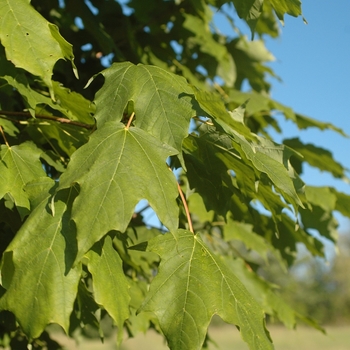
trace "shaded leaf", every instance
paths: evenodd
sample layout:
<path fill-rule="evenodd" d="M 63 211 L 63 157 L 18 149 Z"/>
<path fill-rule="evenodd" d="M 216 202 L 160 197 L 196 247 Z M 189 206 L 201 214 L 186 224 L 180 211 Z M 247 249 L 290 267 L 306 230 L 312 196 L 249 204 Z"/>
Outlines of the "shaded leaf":
<path fill-rule="evenodd" d="M 311 127 L 315 127 L 321 130 L 328 130 L 326 129 L 332 130 L 337 132 L 343 136 L 348 137 L 341 128 L 339 128 L 330 123 L 327 123 L 316 120 L 312 118 L 308 117 L 298 114 L 296 114 L 296 120 L 297 124 L 300 129 L 305 129 Z"/>
<path fill-rule="evenodd" d="M 215 40 L 209 26 L 209 21 L 204 21 L 199 17 L 188 14 L 184 14 L 185 20 L 182 26 L 195 35 L 189 39 L 191 41 L 191 45 L 198 45 L 201 52 L 213 57 L 215 60 L 214 74 L 210 77 L 214 79 L 215 75 L 219 75 L 224 81 L 227 86 L 232 87 L 236 78 L 236 69 L 234 61 L 231 54 L 228 51 L 226 47 L 219 42 Z"/>
<path fill-rule="evenodd" d="M 98 330 L 101 340 L 103 339 L 103 332 L 100 325 L 100 320 L 98 314 L 99 307 L 96 302 L 91 292 L 81 278 L 78 285 L 78 290 L 73 312 L 70 319 L 70 326 L 69 333 L 72 334 L 75 329 L 80 326 L 82 328 L 88 325 L 97 330 Z"/>
<path fill-rule="evenodd" d="M 333 188 L 330 188 L 331 192 L 336 195 L 336 204 L 335 209 L 345 216 L 350 217 L 350 195 L 348 195 L 344 193 L 338 191 Z"/>
<path fill-rule="evenodd" d="M 306 229 L 310 229 L 310 228 L 318 230 L 321 235 L 335 242 L 337 237 L 336 230 L 338 225 L 332 214 L 336 207 L 337 198 L 336 194 L 332 192 L 330 188 L 326 187 L 319 187 L 307 186 L 306 189 L 305 194 L 308 201 L 311 205 L 311 209 L 309 210 L 301 211 L 302 220 L 304 225 Z"/>
<path fill-rule="evenodd" d="M 78 182 L 81 192 L 73 204 L 72 217 L 77 226 L 78 250 L 77 260 L 108 232 L 114 230 L 124 232 L 132 217 L 136 204 L 142 199 L 147 199 L 165 226 L 172 230 L 176 229 L 178 224 L 178 207 L 175 200 L 178 194 L 175 176 L 169 171 L 165 162 L 168 157 L 177 153 L 176 150 L 162 143 L 141 129 L 134 127 L 127 129 L 123 124 L 116 122 L 109 122 L 95 132 L 88 143 L 74 153 L 66 171 L 61 177 L 59 189 L 66 188 Z M 94 203 L 88 206 L 87 203 Z"/>
<path fill-rule="evenodd" d="M 238 240 L 244 243 L 247 248 L 254 250 L 261 255 L 263 259 L 267 262 L 267 255 L 271 250 L 271 245 L 262 237 L 256 234 L 253 230 L 253 225 L 241 222 L 235 221 L 228 217 L 227 223 L 224 227 L 224 234 L 225 240 Z"/>
<path fill-rule="evenodd" d="M 250 28 L 253 34 L 255 30 L 256 25 L 262 13 L 263 0 L 250 0 L 246 1 L 238 0 L 233 0 L 233 3 L 237 11 L 238 16 L 246 21 Z"/>
<path fill-rule="evenodd" d="M 31 137 L 39 144 L 45 145 L 45 144 L 49 143 L 57 158 L 61 159 L 61 162 L 65 162 L 64 155 L 70 156 L 81 146 L 87 142 L 89 131 L 83 128 L 80 128 L 76 126 L 51 120 L 42 122 L 42 119 L 33 119 L 28 121 L 28 125 L 26 130 Z M 46 159 L 50 156 L 49 152 L 46 152 Z M 41 114 L 50 117 L 49 113 Z M 55 157 L 52 157 L 52 162 L 54 162 Z"/>
<path fill-rule="evenodd" d="M 236 120 L 227 110 L 222 100 L 219 95 L 205 91 L 195 89 L 195 97 L 201 108 L 211 117 L 215 118 L 215 120 L 228 134 L 232 134 L 234 130 L 240 133 L 249 139 L 256 138 L 245 125 L 241 122 Z"/>
<path fill-rule="evenodd" d="M 277 316 L 279 320 L 283 322 L 286 327 L 293 329 L 296 324 L 296 320 L 299 315 L 287 304 L 283 300 L 274 290 L 277 286 L 272 285 L 253 272 L 242 259 L 226 259 L 226 262 L 231 268 L 249 292 L 260 305 L 261 308 L 268 314 L 272 316 Z"/>
<path fill-rule="evenodd" d="M 60 325 L 68 332 L 70 315 L 72 311 L 82 267 L 78 265 L 70 270 L 66 269 L 75 254 L 75 230 L 70 224 L 69 208 L 74 197 L 74 190 L 60 192 L 55 198 L 55 217 L 48 207 L 48 197 L 42 200 L 25 222 L 4 254 L 1 268 L 2 278 L 2 285 L 7 291 L 0 300 L 0 309 L 13 312 L 26 335 L 30 338 L 38 338 L 49 323 L 56 323 Z"/>
<path fill-rule="evenodd" d="M 287 145 L 293 149 L 301 154 L 306 162 L 313 166 L 318 168 L 323 171 L 327 171 L 333 174 L 333 176 L 339 178 L 343 178 L 345 175 L 344 171 L 346 170 L 341 164 L 334 160 L 331 152 L 323 148 L 316 146 L 312 144 L 305 144 L 301 142 L 299 138 L 285 139 L 283 143 Z"/>
<path fill-rule="evenodd" d="M 22 217 L 23 218 L 28 212 L 30 208 L 28 197 L 24 190 L 24 186 L 31 181 L 46 175 L 42 167 L 42 165 L 39 159 L 41 151 L 31 142 L 26 142 L 16 146 L 9 147 L 5 145 L 1 145 L 0 179 L 1 177 L 0 186 L 0 199 L 7 193 L 12 197 L 15 204 Z"/>
<path fill-rule="evenodd" d="M 183 230 L 178 230 L 172 235 L 168 234 L 160 236 L 149 242 L 148 249 L 160 255 L 161 259 L 160 270 L 151 285 L 150 290 L 141 308 L 142 311 L 149 311 L 155 313 L 159 321 L 160 326 L 165 335 L 172 350 L 183 349 L 201 349 L 203 344 L 208 326 L 213 315 L 217 314 L 226 322 L 238 325 L 243 338 L 249 345 L 251 349 L 269 349 L 273 348 L 264 325 L 263 312 L 239 280 L 227 265 L 224 260 L 214 255 L 199 236 Z"/>
<path fill-rule="evenodd" d="M 296 211 L 298 206 L 304 207 L 304 206 L 297 194 L 294 184 L 295 182 L 299 186 L 298 191 L 301 191 L 303 185 L 301 181 L 298 181 L 297 175 L 292 169 L 288 169 L 284 166 L 285 160 L 285 152 L 281 146 L 277 145 L 266 139 L 260 138 L 260 144 L 251 144 L 244 138 L 237 134 L 237 138 L 240 140 L 239 142 L 247 158 L 253 163 L 254 167 L 268 176 L 274 184 L 282 193 L 285 199 L 287 199 L 294 207 Z M 282 150 L 283 157 L 279 158 Z M 293 177 L 295 177 L 295 181 L 293 181 Z M 286 153 L 289 153 L 288 149 Z"/>
<path fill-rule="evenodd" d="M 113 247 L 111 237 L 107 235 L 102 241 L 97 242 L 87 254 L 88 262 L 88 268 L 92 275 L 93 282 L 94 298 L 99 305 L 103 306 L 115 322 L 118 328 L 118 337 L 120 341 L 122 339 L 124 322 L 129 316 L 129 306 L 130 297 L 128 291 L 129 289 L 128 282 L 123 272 L 122 261 L 118 253 Z"/>
<path fill-rule="evenodd" d="M 95 108 L 94 104 L 90 101 L 86 99 L 81 95 L 64 87 L 63 85 L 57 82 L 53 81 L 54 95 L 55 93 L 56 103 L 54 108 L 57 109 L 64 114 L 67 118 L 91 125 L 95 124 L 94 123 L 94 118 L 91 116 L 95 113 Z"/>

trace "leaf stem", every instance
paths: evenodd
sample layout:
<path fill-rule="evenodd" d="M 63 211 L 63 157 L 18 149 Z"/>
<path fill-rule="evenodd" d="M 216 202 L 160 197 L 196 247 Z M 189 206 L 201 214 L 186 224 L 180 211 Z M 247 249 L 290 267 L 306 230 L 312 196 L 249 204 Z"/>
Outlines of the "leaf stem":
<path fill-rule="evenodd" d="M 227 99 L 229 97 L 219 84 L 215 83 L 213 85 L 215 89 L 219 92 L 224 99 Z"/>
<path fill-rule="evenodd" d="M 35 114 L 35 118 L 48 120 L 52 120 L 61 123 L 68 124 L 81 127 L 89 130 L 93 129 L 95 125 L 82 123 L 68 119 L 55 116 L 51 116 L 45 115 Z M 20 112 L 8 111 L 0 110 L 0 118 L 2 117 L 1 114 L 2 114 L 6 116 L 17 116 L 21 117 L 32 118 L 32 115 L 28 112 Z"/>
<path fill-rule="evenodd" d="M 10 147 L 7 141 L 5 134 L 1 125 L 0 126 L 0 131 L 3 137 L 4 141 L 6 145 L 6 146 L 10 148 Z"/>
<path fill-rule="evenodd" d="M 135 115 L 135 114 L 133 111 L 130 117 L 126 126 L 126 129 L 130 129 L 129 128 L 133 119 Z"/>
<path fill-rule="evenodd" d="M 184 195 L 179 183 L 177 183 L 178 190 L 182 201 L 185 209 L 186 214 L 189 227 L 190 232 L 194 234 L 194 232 L 191 218 L 189 210 L 187 203 L 187 202 Z"/>

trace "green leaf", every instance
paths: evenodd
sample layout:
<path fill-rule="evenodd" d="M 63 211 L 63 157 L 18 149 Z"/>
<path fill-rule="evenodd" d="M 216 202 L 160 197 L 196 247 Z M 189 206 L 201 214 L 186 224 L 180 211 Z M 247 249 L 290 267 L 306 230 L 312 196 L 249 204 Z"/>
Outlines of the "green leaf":
<path fill-rule="evenodd" d="M 240 147 L 240 144 L 235 142 L 226 134 L 221 134 L 212 127 L 203 125 L 197 130 L 201 133 L 200 137 L 190 136 L 184 141 L 184 149 L 186 156 L 187 175 L 191 188 L 195 189 L 202 196 L 206 206 L 207 210 L 214 209 L 221 215 L 226 216 L 226 211 L 228 207 L 228 202 L 233 194 L 240 195 L 241 201 L 244 201 L 248 206 L 251 199 L 258 199 L 272 214 L 275 221 L 280 220 L 281 210 L 287 207 L 278 194 L 272 190 L 271 181 L 257 169 L 251 163 L 247 162 L 245 154 Z M 266 143 L 254 144 L 253 152 L 258 149 L 268 154 L 279 163 L 288 165 L 286 160 L 291 152 L 283 146 L 272 144 L 268 148 Z M 285 168 L 285 176 L 290 177 Z M 235 141 L 241 142 L 238 136 Z M 238 156 L 239 151 L 242 155 L 242 157 Z M 245 161 L 240 159 L 243 157 Z"/>
<path fill-rule="evenodd" d="M 272 53 L 268 51 L 262 40 L 247 41 L 247 39 L 245 38 L 240 38 L 240 39 L 237 43 L 236 47 L 237 49 L 242 51 L 251 61 L 256 62 L 270 62 L 275 60 L 275 58 L 272 54 Z"/>
<path fill-rule="evenodd" d="M 21 94 L 32 116 L 35 117 L 35 111 L 38 114 L 45 114 L 44 108 L 49 107 L 61 113 L 69 119 L 79 121 L 91 125 L 95 124 L 92 115 L 95 110 L 95 108 L 91 101 L 87 100 L 83 96 L 64 87 L 60 84 L 58 82 L 52 81 L 52 87 L 57 102 L 54 102 L 48 97 L 31 88 L 27 78 L 22 70 L 16 69 L 14 75 L 5 75 L 0 78 L 5 80 Z M 36 107 L 40 106 L 40 113 L 38 113 L 39 108 Z"/>
<path fill-rule="evenodd" d="M 329 187 L 322 187 L 306 186 L 305 193 L 307 199 L 312 205 L 316 205 L 321 207 L 322 208 L 327 212 L 331 212 L 335 209 L 336 205 L 337 197 Z"/>
<path fill-rule="evenodd" d="M 213 210 L 220 215 L 225 216 L 228 209 L 228 203 L 232 194 L 232 189 L 227 188 L 232 183 L 231 178 L 227 171 L 227 167 L 215 156 L 216 147 L 212 147 L 212 143 L 204 138 L 199 138 L 191 134 L 184 142 L 184 153 L 187 171 L 186 174 L 190 187 L 200 194 L 205 204 L 207 210 Z M 232 148 L 232 140 L 227 137 L 223 136 L 221 140 L 217 143 L 218 149 L 227 150 L 227 153 L 235 154 Z"/>
<path fill-rule="evenodd" d="M 250 28 L 253 34 L 257 23 L 262 12 L 263 0 L 233 0 L 233 3 L 237 11 L 238 16 L 246 21 Z"/>
<path fill-rule="evenodd" d="M 330 188 L 331 192 L 335 194 L 336 198 L 336 205 L 335 209 L 345 216 L 350 217 L 350 196 L 341 192 L 339 192 L 333 188 Z"/>
<path fill-rule="evenodd" d="M 310 253 L 316 256 L 324 257 L 325 254 L 324 249 L 324 244 L 320 241 L 315 238 L 309 233 L 305 230 L 297 225 L 288 216 L 284 215 L 283 219 L 278 224 L 278 229 L 280 233 L 280 237 L 276 237 L 276 235 L 271 235 L 270 240 L 271 240 L 271 244 L 279 250 L 282 256 L 290 266 L 294 261 L 297 254 L 297 243 L 303 243 Z M 304 213 L 312 217 L 312 213 L 307 210 L 300 210 L 301 215 L 303 216 Z M 304 217 L 302 217 L 302 222 L 306 225 L 306 222 L 304 222 Z"/>
<path fill-rule="evenodd" d="M 129 307 L 128 307 L 130 300 L 128 282 L 124 274 L 122 266 L 122 261 L 118 253 L 113 247 L 111 237 L 107 235 L 102 241 L 97 242 L 87 254 L 88 262 L 88 268 L 92 275 L 94 295 L 95 300 L 99 305 L 103 306 L 115 322 L 118 328 L 118 337 L 121 341 L 123 334 L 123 326 L 124 322 L 129 316 Z"/>
<path fill-rule="evenodd" d="M 210 30 L 209 23 L 202 20 L 202 19 L 190 14 L 184 14 L 185 20 L 182 27 L 195 34 L 191 39 L 191 45 L 199 45 L 201 52 L 211 56 L 215 59 L 215 66 L 214 70 L 215 74 L 210 78 L 214 79 L 214 75 L 219 75 L 223 79 L 227 86 L 232 87 L 236 78 L 236 69 L 234 61 L 231 54 L 229 52 L 226 47 L 214 39 L 213 34 Z"/>
<path fill-rule="evenodd" d="M 305 129 L 311 127 L 315 127 L 321 130 L 328 130 L 326 129 L 332 130 L 340 134 L 345 137 L 348 137 L 348 135 L 344 133 L 344 131 L 330 123 L 327 123 L 316 120 L 312 118 L 308 117 L 298 114 L 296 114 L 296 122 L 299 128 L 301 129 Z"/>
<path fill-rule="evenodd" d="M 227 223 L 224 227 L 224 234 L 225 240 L 238 240 L 241 242 L 243 242 L 248 249 L 252 249 L 259 253 L 266 262 L 268 257 L 267 255 L 272 249 L 271 245 L 262 237 L 257 234 L 253 231 L 253 225 L 241 222 L 235 221 L 228 217 Z"/>
<path fill-rule="evenodd" d="M 70 156 L 81 146 L 87 142 L 89 131 L 83 128 L 72 125 L 66 123 L 62 123 L 51 120 L 43 122 L 42 119 L 33 119 L 28 122 L 27 133 L 40 144 L 44 145 L 49 143 L 53 150 L 56 156 L 60 158 L 61 162 L 65 162 L 63 151 L 68 156 Z M 46 156 L 50 155 L 47 151 Z M 51 115 L 45 113 L 44 115 Z"/>
<path fill-rule="evenodd" d="M 283 146 L 275 144 L 268 140 L 267 139 L 259 138 L 260 142 L 259 144 L 250 143 L 244 138 L 237 134 L 237 138 L 240 140 L 239 142 L 247 158 L 253 163 L 254 167 L 268 176 L 274 184 L 282 193 L 285 198 L 294 206 L 297 212 L 297 206 L 304 208 L 304 206 L 297 194 L 294 183 L 298 185 L 297 191 L 301 191 L 303 184 L 299 180 L 291 167 L 286 169 L 285 165 L 286 161 L 286 153 L 290 155 L 290 150 L 284 151 Z M 286 166 L 289 166 L 288 161 Z"/>
<path fill-rule="evenodd" d="M 216 118 L 215 120 L 227 133 L 231 134 L 233 130 L 237 131 L 249 139 L 256 138 L 244 124 L 233 117 L 227 110 L 222 100 L 219 95 L 205 91 L 195 89 L 195 97 L 200 106 L 206 114 L 207 113 L 210 117 Z"/>
<path fill-rule="evenodd" d="M 204 204 L 202 197 L 197 193 L 192 193 L 188 199 L 188 204 L 191 215 L 195 214 L 201 222 L 209 222 L 213 221 L 214 216 L 215 212 L 213 210 L 207 211 Z"/>
<path fill-rule="evenodd" d="M 172 350 L 185 349 L 201 349 L 203 344 L 208 326 L 213 315 L 217 314 L 226 322 L 234 324 L 240 329 L 242 337 L 249 345 L 251 349 L 274 349 L 264 326 L 263 312 L 239 280 L 227 265 L 224 260 L 214 255 L 198 235 L 193 235 L 190 231 L 178 230 L 172 235 L 168 234 L 159 236 L 149 242 L 148 249 L 160 255 L 161 259 L 159 273 L 151 284 L 150 290 L 140 310 L 156 313 L 160 326 L 165 335 Z"/>
<path fill-rule="evenodd" d="M 276 13 L 278 18 L 282 21 L 283 21 L 284 15 L 286 13 L 292 16 L 297 17 L 302 14 L 301 7 L 301 1 L 299 0 L 267 0 L 270 2 Z"/>
<path fill-rule="evenodd" d="M 0 300 L 0 309 L 13 312 L 26 335 L 31 339 L 39 337 L 46 326 L 51 323 L 56 323 L 60 325 L 68 332 L 70 315 L 72 311 L 81 272 L 80 264 L 70 270 L 66 267 L 71 264 L 70 260 L 74 259 L 75 251 L 75 230 L 70 224 L 70 217 L 69 208 L 74 197 L 74 190 L 67 190 L 59 193 L 55 198 L 55 216 L 48 207 L 48 196 L 39 204 L 27 219 L 4 254 L 1 268 L 2 278 L 2 285 L 7 291 Z"/>
<path fill-rule="evenodd" d="M 345 168 L 341 164 L 334 160 L 331 152 L 323 148 L 316 146 L 312 144 L 305 144 L 301 142 L 299 138 L 285 139 L 283 143 L 287 145 L 293 149 L 301 154 L 306 162 L 313 166 L 318 168 L 322 171 L 327 171 L 331 173 L 334 177 L 341 178 L 345 178 Z"/>
<path fill-rule="evenodd" d="M 5 119 L 0 118 L 0 127 L 1 125 L 5 133 L 11 136 L 15 137 L 19 132 L 18 128 L 10 121 Z"/>
<path fill-rule="evenodd" d="M 12 61 L 16 67 L 22 68 L 33 74 L 42 78 L 45 83 L 50 89 L 52 95 L 52 87 L 51 78 L 54 65 L 60 59 L 67 59 L 71 61 L 75 72 L 76 70 L 73 61 L 74 57 L 71 45 L 60 35 L 57 27 L 47 21 L 30 5 L 28 0 L 7 0 L 0 8 L 0 24 L 1 28 L 0 37 L 1 43 L 5 47 L 7 59 Z"/>
<path fill-rule="evenodd" d="M 92 293 L 85 284 L 83 279 L 80 279 L 78 286 L 78 290 L 76 300 L 74 306 L 74 310 L 70 318 L 70 324 L 69 333 L 72 334 L 76 328 L 80 327 L 83 328 L 88 325 L 99 332 L 100 338 L 103 342 L 103 331 L 100 325 L 100 309 L 93 297 Z"/>
<path fill-rule="evenodd" d="M 42 94 L 35 90 L 30 87 L 29 82 L 26 76 L 23 71 L 19 69 L 15 69 L 13 76 L 7 74 L 1 77 L 10 85 L 18 91 L 22 97 L 32 116 L 34 116 L 37 105 L 49 106 L 54 109 L 58 109 L 56 108 L 60 106 L 55 105 L 49 97 Z"/>
<path fill-rule="evenodd" d="M 124 232 L 132 217 L 136 204 L 142 199 L 147 199 L 163 224 L 171 230 L 177 229 L 178 223 L 178 207 L 175 200 L 178 194 L 175 176 L 169 171 L 165 162 L 168 156 L 177 154 L 176 150 L 162 143 L 141 129 L 134 127 L 127 129 L 123 124 L 116 122 L 109 122 L 95 132 L 88 143 L 74 153 L 66 171 L 61 177 L 59 189 L 70 187 L 73 183 L 78 183 L 80 187 L 80 193 L 73 205 L 72 217 L 77 226 L 78 248 L 77 260 L 109 231 L 114 230 Z M 94 203 L 88 206 L 87 203 Z"/>
<path fill-rule="evenodd" d="M 191 117 L 195 115 L 195 111 L 193 110 L 190 96 L 193 92 L 184 79 L 158 67 L 143 65 L 136 66 L 128 62 L 116 63 L 109 68 L 101 72 L 105 79 L 103 87 L 97 92 L 95 101 L 96 107 L 96 112 L 95 117 L 99 128 L 108 121 L 122 121 L 124 112 L 130 100 L 133 102 L 134 110 L 136 117 L 135 125 L 151 134 L 163 142 L 178 150 L 181 158 L 181 148 L 183 139 L 187 136 Z"/>
<path fill-rule="evenodd" d="M 279 320 L 283 322 L 286 327 L 293 329 L 296 324 L 296 318 L 301 316 L 294 311 L 278 294 L 274 292 L 275 286 L 264 280 L 251 270 L 244 260 L 240 259 L 226 259 L 227 262 L 236 275 L 259 304 L 264 311 L 272 316 L 277 316 Z"/>
<path fill-rule="evenodd" d="M 1 145 L 0 179 L 1 177 L 0 186 L 0 199 L 7 193 L 13 198 L 13 200 L 22 218 L 27 214 L 30 208 L 28 197 L 24 190 L 24 186 L 31 181 L 46 175 L 39 159 L 41 151 L 32 143 L 28 141 L 17 146 L 9 147 L 5 145 Z"/>
<path fill-rule="evenodd" d="M 25 191 L 28 196 L 28 198 L 30 201 L 31 209 L 33 210 L 47 198 L 52 189 L 58 186 L 57 182 L 56 182 L 52 179 L 46 176 L 44 177 L 40 177 L 35 179 L 35 180 L 28 182 L 24 188 Z"/>
<path fill-rule="evenodd" d="M 333 218 L 332 213 L 336 209 L 337 196 L 330 188 L 326 187 L 319 187 L 307 186 L 305 192 L 306 197 L 311 206 L 311 210 L 301 211 L 302 220 L 304 225 L 305 229 L 313 228 L 318 230 L 321 235 L 335 242 L 337 237 L 336 231 L 337 225 L 338 227 L 337 221 Z"/>
<path fill-rule="evenodd" d="M 53 87 L 56 100 L 55 108 L 62 112 L 67 118 L 91 125 L 95 124 L 92 116 L 95 112 L 95 108 L 94 104 L 90 101 L 86 99 L 81 95 L 64 87 L 63 85 L 57 82 L 53 81 Z"/>

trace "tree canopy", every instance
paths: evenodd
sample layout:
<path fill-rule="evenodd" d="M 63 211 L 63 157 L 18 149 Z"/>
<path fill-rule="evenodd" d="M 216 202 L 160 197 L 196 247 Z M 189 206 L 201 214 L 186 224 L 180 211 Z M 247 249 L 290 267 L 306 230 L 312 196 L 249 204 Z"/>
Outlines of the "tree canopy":
<path fill-rule="evenodd" d="M 113 0 L 7 0 L 0 5 L 0 128 L 1 136 L 0 189 L 1 285 L 0 296 L 1 344 L 15 348 L 17 344 L 31 342 L 35 348 L 58 348 L 46 331 L 50 323 L 59 324 L 69 336 L 95 327 L 103 338 L 101 322 L 110 317 L 118 331 L 118 343 L 126 333 L 131 337 L 152 327 L 165 336 L 170 349 L 201 349 L 206 341 L 207 329 L 214 314 L 236 327 L 251 349 L 273 349 L 273 344 L 265 325 L 266 314 L 273 316 L 292 329 L 300 320 L 319 328 L 316 323 L 292 308 L 276 292 L 277 286 L 262 277 L 259 269 L 273 259 L 286 270 L 296 261 L 297 244 L 302 244 L 315 256 L 325 256 L 323 238 L 337 242 L 337 223 L 333 216 L 335 210 L 350 218 L 350 197 L 330 187 L 316 187 L 302 181 L 303 164 L 308 164 L 339 178 L 346 178 L 346 170 L 326 149 L 292 138 L 277 144 L 269 134 L 269 126 L 281 133 L 280 120 L 284 117 L 301 128 L 331 129 L 344 136 L 343 131 L 332 125 L 298 114 L 270 97 L 271 79 L 276 76 L 268 63 L 275 58 L 264 46 L 264 37 L 278 38 L 284 15 L 302 16 L 300 0 L 148 0 L 117 1 Z M 220 11 L 232 26 L 232 36 L 223 36 L 213 20 L 215 11 Z M 245 21 L 252 34 L 248 38 L 240 29 Z M 152 209 L 160 221 L 159 226 L 148 218 Z"/>

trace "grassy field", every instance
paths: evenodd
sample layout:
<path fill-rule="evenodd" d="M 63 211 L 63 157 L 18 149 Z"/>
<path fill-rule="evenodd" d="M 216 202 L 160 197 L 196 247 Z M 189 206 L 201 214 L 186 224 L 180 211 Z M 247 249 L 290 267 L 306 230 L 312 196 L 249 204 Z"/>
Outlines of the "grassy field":
<path fill-rule="evenodd" d="M 294 331 L 277 326 L 270 326 L 269 329 L 273 339 L 276 350 L 350 350 L 350 326 L 326 327 L 327 336 L 313 329 L 301 327 Z M 239 333 L 233 326 L 224 325 L 226 326 L 212 327 L 209 332 L 210 336 L 216 343 L 217 347 L 213 344 L 208 345 L 210 350 L 249 350 L 248 346 L 241 340 Z M 169 348 L 163 343 L 163 338 L 154 332 L 151 332 L 146 335 L 139 335 L 135 338 L 125 340 L 119 350 L 166 350 Z M 103 345 L 98 341 L 84 341 L 78 345 L 71 340 L 59 336 L 57 339 L 66 346 L 66 350 L 107 350 L 118 349 L 113 338 L 107 339 Z"/>

